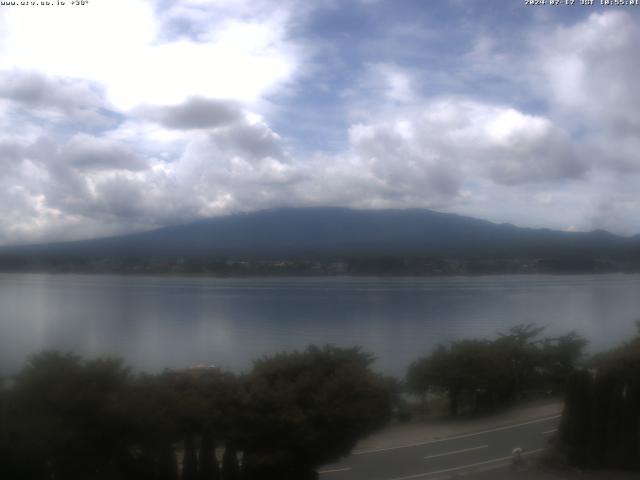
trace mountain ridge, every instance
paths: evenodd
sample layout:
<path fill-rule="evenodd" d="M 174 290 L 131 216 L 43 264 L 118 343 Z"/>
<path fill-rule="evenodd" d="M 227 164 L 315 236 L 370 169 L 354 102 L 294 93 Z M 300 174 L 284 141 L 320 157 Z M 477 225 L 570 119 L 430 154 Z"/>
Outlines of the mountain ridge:
<path fill-rule="evenodd" d="M 359 210 L 337 207 L 309 207 L 305 208 L 278 208 L 205 219 L 138 233 L 85 240 L 0 247 L 0 255 L 22 256 L 119 257 L 173 257 L 177 256 L 198 257 L 311 258 L 376 256 L 475 257 L 497 258 L 574 256 L 607 257 L 625 255 L 640 249 L 640 236 L 622 237 L 603 230 L 587 232 L 571 232 L 542 228 L 519 227 L 509 223 L 500 224 L 476 218 L 424 209 L 397 209 Z"/>

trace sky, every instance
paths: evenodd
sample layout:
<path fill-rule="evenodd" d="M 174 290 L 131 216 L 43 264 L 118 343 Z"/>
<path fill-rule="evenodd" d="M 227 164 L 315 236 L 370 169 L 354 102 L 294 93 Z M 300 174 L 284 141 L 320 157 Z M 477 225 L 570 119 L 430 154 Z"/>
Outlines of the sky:
<path fill-rule="evenodd" d="M 622 235 L 640 234 L 640 54 L 640 6 L 563 5 L 525 5 L 524 0 L 89 0 L 84 6 L 52 0 L 50 5 L 0 5 L 0 245 L 98 237 L 152 229 L 208 217 L 277 207 L 338 206 L 357 208 L 427 208 L 529 227 L 574 230 L 605 229 Z"/>

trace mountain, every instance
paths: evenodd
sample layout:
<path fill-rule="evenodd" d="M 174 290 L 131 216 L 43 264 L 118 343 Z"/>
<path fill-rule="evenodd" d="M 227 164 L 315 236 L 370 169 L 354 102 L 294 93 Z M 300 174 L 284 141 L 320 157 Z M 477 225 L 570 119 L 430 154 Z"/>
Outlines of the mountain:
<path fill-rule="evenodd" d="M 582 232 L 567 232 L 544 229 L 519 228 L 509 224 L 497 224 L 473 218 L 421 209 L 389 210 L 355 210 L 343 208 L 281 208 L 208 219 L 132 235 L 71 242 L 8 247 L 0 248 L 0 256 L 5 257 L 134 258 L 185 257 L 276 259 L 392 257 L 522 258 L 562 258 L 567 257 L 612 258 L 637 254 L 640 250 L 640 237 L 620 237 L 604 231 Z"/>

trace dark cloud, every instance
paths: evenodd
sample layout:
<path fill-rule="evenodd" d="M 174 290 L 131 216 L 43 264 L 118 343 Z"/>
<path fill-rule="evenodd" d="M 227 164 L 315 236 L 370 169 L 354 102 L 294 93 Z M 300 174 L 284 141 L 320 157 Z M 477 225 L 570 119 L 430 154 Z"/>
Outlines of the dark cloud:
<path fill-rule="evenodd" d="M 14 102 L 37 108 L 56 108 L 68 112 L 72 112 L 77 110 L 97 108 L 104 105 L 103 94 L 100 87 L 85 80 L 71 79 L 65 79 L 57 77 L 51 77 L 39 72 L 13 70 L 11 71 L 0 71 L 0 98 L 4 98 Z"/>
<path fill-rule="evenodd" d="M 91 208 L 93 201 L 93 197 L 89 183 L 89 179 L 78 172 L 64 165 L 58 164 L 50 164 L 43 167 L 42 172 L 43 178 L 39 187 L 39 194 L 43 197 L 46 207 L 58 212 L 62 217 L 73 216 L 81 216 L 89 219 L 94 213 Z"/>
<path fill-rule="evenodd" d="M 239 121 L 244 117 L 237 103 L 231 101 L 208 99 L 200 97 L 192 97 L 180 105 L 161 107 L 148 107 L 141 109 L 142 115 L 159 123 L 168 128 L 180 130 L 209 129 L 229 125 Z"/>
<path fill-rule="evenodd" d="M 222 149 L 226 151 L 233 152 L 252 159 L 259 159 L 267 157 L 282 159 L 286 156 L 283 148 L 282 141 L 278 135 L 265 125 L 260 123 L 255 125 L 243 124 L 235 125 L 231 127 L 217 131 L 212 134 L 212 141 Z"/>
<path fill-rule="evenodd" d="M 65 145 L 60 149 L 59 154 L 60 161 L 65 164 L 78 170 L 121 170 L 138 171 L 148 169 L 148 163 L 137 155 L 130 149 L 111 141 L 97 137 L 86 135 L 76 135 Z"/>
<path fill-rule="evenodd" d="M 147 161 L 139 156 L 126 146 L 114 141 L 86 134 L 77 134 L 67 140 L 62 140 L 51 137 L 42 137 L 29 146 L 22 150 L 24 156 L 32 159 L 48 170 L 55 168 L 63 168 L 86 174 L 103 171 L 141 171 L 150 167 Z"/>
<path fill-rule="evenodd" d="M 95 196 L 96 196 L 94 208 L 96 214 L 101 215 L 105 214 L 112 219 L 114 218 L 131 222 L 141 222 L 147 214 L 145 211 L 145 203 L 144 190 L 139 183 L 122 176 L 115 176 L 97 184 L 95 190 Z"/>

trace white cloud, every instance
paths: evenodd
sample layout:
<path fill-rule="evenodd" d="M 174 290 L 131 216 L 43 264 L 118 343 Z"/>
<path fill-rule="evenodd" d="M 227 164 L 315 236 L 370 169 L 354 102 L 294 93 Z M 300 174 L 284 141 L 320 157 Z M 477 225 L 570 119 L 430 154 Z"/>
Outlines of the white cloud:
<path fill-rule="evenodd" d="M 640 41 L 640 27 L 632 16 L 618 11 L 610 11 L 603 13 L 593 13 L 586 21 L 570 26 L 557 28 L 545 43 L 554 47 L 544 49 L 541 53 L 542 70 L 546 75 L 545 87 L 557 105 L 579 115 L 587 115 L 590 122 L 595 122 L 601 127 L 619 129 L 632 129 L 637 133 L 640 128 L 640 119 L 637 114 L 640 104 L 640 92 L 635 84 L 640 72 L 640 61 L 634 50 Z"/>
<path fill-rule="evenodd" d="M 492 178 L 498 183 L 513 184 L 534 181 L 570 179 L 580 177 L 587 170 L 587 165 L 578 158 L 569 135 L 560 125 L 556 125 L 548 118 L 523 114 L 513 109 L 498 109 L 493 112 L 493 118 L 488 119 L 484 132 L 486 136 L 476 148 L 487 150 L 483 154 Z"/>
<path fill-rule="evenodd" d="M 550 97 L 552 107 L 560 118 L 580 134 L 580 142 L 584 144 L 585 154 L 595 168 L 616 170 L 625 173 L 640 170 L 640 118 L 637 113 L 640 109 L 640 91 L 636 86 L 640 73 L 640 58 L 635 52 L 640 39 L 640 27 L 633 16 L 619 11 L 591 14 L 585 21 L 569 26 L 556 28 L 548 37 L 554 48 L 542 50 L 536 64 L 542 75 L 539 79 Z"/>
<path fill-rule="evenodd" d="M 81 8 L 8 8 L 4 13 L 3 48 L 0 52 L 0 69 L 40 70 L 56 76 L 91 80 L 104 85 L 108 98 L 118 109 L 126 111 L 139 104 L 175 105 L 193 96 L 230 99 L 248 102 L 255 101 L 293 75 L 297 62 L 294 48 L 285 41 L 283 25 L 287 17 L 274 13 L 271 17 L 257 21 L 241 18 L 228 20 L 206 39 L 159 39 L 159 20 L 155 15 L 153 2 L 145 0 L 93 0 L 89 5 Z"/>
<path fill-rule="evenodd" d="M 472 64 L 465 75 L 511 79 L 513 90 L 534 91 L 535 113 L 513 102 L 474 97 L 474 92 L 425 97 L 425 66 L 400 64 L 382 55 L 378 61 L 363 61 L 361 74 L 346 75 L 339 93 L 328 80 L 322 99 L 334 93 L 339 112 L 347 111 L 345 143 L 337 152 L 292 153 L 285 118 L 277 132 L 273 119 L 256 113 L 273 91 L 287 85 L 301 69 L 300 52 L 288 37 L 296 2 L 226 0 L 165 2 L 165 10 L 147 0 L 95 0 L 89 9 L 3 9 L 0 16 L 6 27 L 0 32 L 0 232 L 0 243 L 87 237 L 157 227 L 214 215 L 279 206 L 332 205 L 359 207 L 427 207 L 504 221 L 559 228 L 610 228 L 620 232 L 639 231 L 631 219 L 638 208 L 640 157 L 640 95 L 633 82 L 640 74 L 640 62 L 633 53 L 640 29 L 628 16 L 615 12 L 593 15 L 576 25 L 547 28 L 548 47 L 529 61 L 512 65 L 510 56 L 488 33 L 464 59 Z M 299 117 L 320 118 L 302 109 Z"/>
<path fill-rule="evenodd" d="M 479 102 L 461 98 L 446 98 L 424 102 L 399 114 L 395 122 L 384 122 L 376 127 L 361 128 L 355 140 L 361 154 L 377 160 L 389 167 L 409 164 L 418 171 L 409 172 L 409 176 L 417 181 L 423 177 L 419 171 L 428 172 L 435 164 L 440 168 L 457 169 L 468 175 L 477 175 L 489 177 L 497 183 L 514 184 L 577 177 L 583 173 L 584 167 L 573 152 L 570 139 L 560 126 L 553 124 L 550 119 L 538 116 L 527 115 L 514 109 Z"/>
<path fill-rule="evenodd" d="M 396 65 L 385 63 L 378 63 L 370 65 L 367 71 L 367 78 L 382 91 L 384 96 L 389 100 L 399 102 L 408 102 L 414 100 L 416 96 L 413 85 L 413 80 L 409 73 Z"/>
<path fill-rule="evenodd" d="M 533 184 L 578 176 L 583 173 L 581 164 L 577 162 L 566 137 L 546 118 L 526 115 L 512 109 L 456 98 L 444 98 L 401 109 L 396 115 L 353 125 L 349 130 L 349 147 L 337 155 L 317 155 L 309 159 L 291 156 L 281 138 L 261 119 L 250 117 L 224 125 L 192 130 L 167 129 L 141 117 L 127 122 L 100 138 L 78 133 L 67 140 L 45 139 L 27 149 L 41 171 L 41 182 L 12 178 L 13 185 L 30 185 L 36 195 L 43 195 L 44 216 L 55 210 L 61 223 L 84 220 L 90 225 L 99 219 L 114 230 L 149 228 L 214 215 L 286 205 L 342 205 L 367 208 L 416 206 L 449 209 L 475 199 L 476 191 L 466 192 L 468 185 L 480 179 L 495 185 Z M 20 155 L 10 144 L 6 149 L 9 155 Z M 96 233 L 88 225 L 86 236 Z M 51 228 L 45 221 L 42 228 Z"/>

